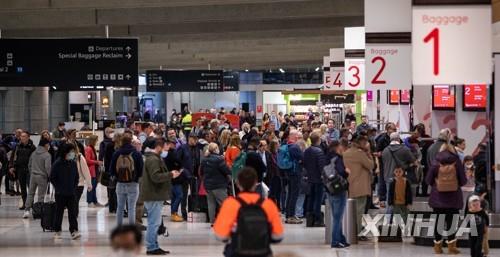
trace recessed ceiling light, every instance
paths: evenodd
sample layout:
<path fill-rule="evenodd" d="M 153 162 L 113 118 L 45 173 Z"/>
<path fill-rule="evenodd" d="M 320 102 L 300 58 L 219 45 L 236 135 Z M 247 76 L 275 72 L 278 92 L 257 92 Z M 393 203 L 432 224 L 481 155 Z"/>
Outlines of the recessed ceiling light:
<path fill-rule="evenodd" d="M 285 70 L 282 68 L 281 68 L 278 70 L 282 73 L 285 73 Z"/>
<path fill-rule="evenodd" d="M 320 69 L 320 67 L 316 67 L 315 71 L 318 72 Z"/>

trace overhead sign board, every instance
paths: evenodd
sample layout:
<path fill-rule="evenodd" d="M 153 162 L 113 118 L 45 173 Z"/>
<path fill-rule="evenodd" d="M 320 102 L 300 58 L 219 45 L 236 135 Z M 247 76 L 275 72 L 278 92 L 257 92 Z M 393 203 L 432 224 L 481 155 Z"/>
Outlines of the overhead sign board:
<path fill-rule="evenodd" d="M 119 39 L 113 38 L 109 39 L 97 38 L 80 38 L 78 39 L 0 39 L 0 86 L 13 87 L 21 86 L 38 87 L 50 87 L 56 90 L 104 90 L 110 87 L 138 87 L 138 39 Z"/>
<path fill-rule="evenodd" d="M 345 58 L 345 64 L 344 85 L 346 90 L 361 90 L 365 89 L 365 59 L 359 58 Z"/>
<path fill-rule="evenodd" d="M 366 90 L 391 89 L 411 89 L 412 78 L 411 73 L 411 44 L 367 44 L 365 53 L 366 67 Z"/>
<path fill-rule="evenodd" d="M 413 85 L 450 84 L 491 84 L 492 76 L 492 44 L 491 5 L 421 5 L 413 6 L 412 52 L 413 68 Z"/>
<path fill-rule="evenodd" d="M 233 91 L 239 91 L 239 86 L 235 87 L 234 83 L 224 83 L 224 72 L 221 70 L 148 70 L 146 73 L 147 91 L 154 92 L 210 92 Z"/>

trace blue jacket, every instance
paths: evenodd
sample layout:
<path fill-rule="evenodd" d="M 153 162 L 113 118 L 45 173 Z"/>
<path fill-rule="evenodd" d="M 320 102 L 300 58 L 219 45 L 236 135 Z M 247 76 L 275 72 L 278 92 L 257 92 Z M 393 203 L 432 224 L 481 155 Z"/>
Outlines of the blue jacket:
<path fill-rule="evenodd" d="M 340 134 L 339 130 L 338 130 L 334 128 L 332 130 L 328 130 L 327 132 L 328 138 L 327 136 L 328 143 L 332 142 L 333 141 L 339 140 L 340 136 Z"/>
<path fill-rule="evenodd" d="M 193 176 L 194 170 L 193 164 L 194 164 L 192 155 L 188 144 L 183 144 L 176 150 L 178 160 L 180 161 L 184 170 L 182 174 L 186 178 L 190 178 Z"/>
<path fill-rule="evenodd" d="M 208 190 L 224 189 L 227 188 L 229 182 L 228 178 L 231 174 L 230 170 L 225 163 L 224 159 L 222 156 L 215 154 L 210 154 L 210 155 L 202 159 L 201 167 L 201 171 L 203 175 L 205 188 Z"/>
<path fill-rule="evenodd" d="M 50 176 L 50 182 L 54 185 L 56 195 L 71 196 L 76 195 L 76 190 L 78 186 L 79 178 L 78 170 L 77 165 L 75 161 L 68 161 L 61 158 L 58 158 L 52 165 Z"/>
<path fill-rule="evenodd" d="M 294 169 L 292 173 L 295 175 L 300 175 L 302 167 L 303 159 L 303 153 L 300 148 L 297 144 L 288 144 L 288 150 L 290 154 L 291 159 L 294 163 Z"/>
<path fill-rule="evenodd" d="M 119 156 L 123 154 L 128 155 L 132 153 L 132 156 L 134 160 L 135 172 L 134 172 L 136 176 L 135 177 L 134 182 L 138 182 L 139 178 L 142 177 L 143 171 L 144 162 L 141 153 L 137 151 L 135 147 L 130 144 L 125 144 L 127 145 L 124 145 L 116 151 L 113 155 L 111 162 L 110 168 L 110 172 L 111 176 L 116 176 L 116 162 Z"/>
<path fill-rule="evenodd" d="M 325 156 L 322 149 L 317 146 L 311 146 L 305 150 L 304 154 L 303 165 L 307 172 L 308 182 L 313 183 L 322 183 L 321 175 L 325 164 Z"/>

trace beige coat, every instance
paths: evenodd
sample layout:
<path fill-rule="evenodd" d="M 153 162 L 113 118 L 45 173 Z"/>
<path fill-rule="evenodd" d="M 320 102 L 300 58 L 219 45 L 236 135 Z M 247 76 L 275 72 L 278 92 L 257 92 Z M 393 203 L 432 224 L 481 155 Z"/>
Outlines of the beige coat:
<path fill-rule="evenodd" d="M 346 168 L 350 170 L 348 178 L 349 186 L 349 197 L 354 198 L 364 196 L 371 196 L 371 187 L 372 171 L 374 168 L 374 163 L 373 158 L 369 157 L 367 153 L 361 149 L 355 146 L 353 146 L 346 151 L 343 155 L 344 164 Z"/>
<path fill-rule="evenodd" d="M 91 177 L 89 169 L 86 161 L 84 156 L 81 154 L 77 154 L 77 165 L 79 177 L 79 181 L 78 185 L 79 187 L 84 186 L 90 187 L 92 186 L 91 181 Z"/>

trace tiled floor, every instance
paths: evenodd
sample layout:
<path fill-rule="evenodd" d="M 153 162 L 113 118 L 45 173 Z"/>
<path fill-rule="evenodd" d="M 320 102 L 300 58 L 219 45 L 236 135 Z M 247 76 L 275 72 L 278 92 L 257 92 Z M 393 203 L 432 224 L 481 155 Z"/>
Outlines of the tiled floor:
<path fill-rule="evenodd" d="M 88 208 L 83 198 L 81 205 L 81 215 L 79 219 L 79 225 L 82 236 L 81 240 L 73 241 L 69 240 L 69 232 L 63 233 L 63 240 L 57 243 L 52 240 L 52 233 L 43 233 L 38 220 L 21 220 L 22 212 L 17 209 L 18 198 L 2 196 L 2 204 L 0 208 L 0 257 L 22 257 L 41 256 L 48 257 L 71 256 L 109 256 L 108 233 L 115 224 L 115 217 L 108 214 L 106 208 Z M 382 243 L 366 242 L 353 246 L 348 249 L 335 250 L 324 244 L 324 228 L 306 228 L 302 225 L 286 225 L 285 240 L 280 244 L 273 247 L 276 256 L 331 257 L 363 256 L 361 257 L 376 256 L 384 257 L 407 256 L 417 257 L 424 256 L 433 256 L 431 248 L 427 247 L 416 246 L 410 243 Z M 169 238 L 160 238 L 161 247 L 172 251 L 171 256 L 201 256 L 205 257 L 222 256 L 223 245 L 216 241 L 207 224 L 167 223 L 170 234 Z M 500 256 L 500 250 L 493 250 L 489 256 Z M 458 256 L 470 256 L 468 249 L 462 249 L 463 253 Z M 63 229 L 67 229 L 68 225 L 66 218 L 63 223 Z M 106 200 L 101 197 L 102 203 Z"/>

